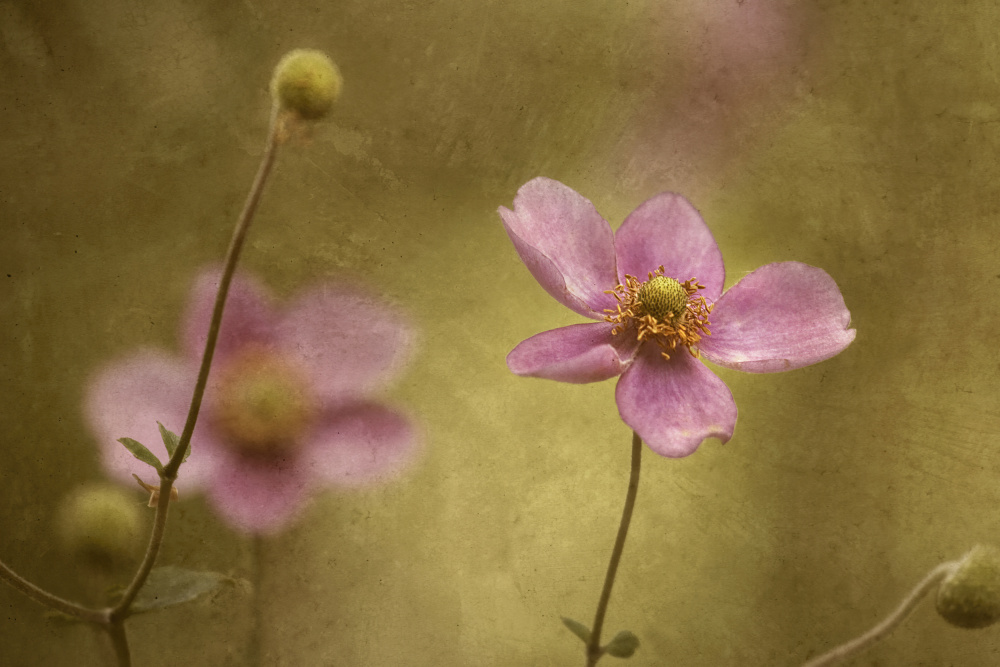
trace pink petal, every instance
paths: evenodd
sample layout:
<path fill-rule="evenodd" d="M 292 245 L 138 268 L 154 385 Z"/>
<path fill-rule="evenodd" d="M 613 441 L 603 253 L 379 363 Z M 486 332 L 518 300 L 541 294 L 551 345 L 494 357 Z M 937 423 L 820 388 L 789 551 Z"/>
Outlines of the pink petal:
<path fill-rule="evenodd" d="M 354 487 L 375 483 L 395 475 L 411 462 L 419 449 L 419 436 L 410 419 L 377 404 L 359 404 L 327 415 L 322 425 L 309 439 L 305 456 L 309 461 L 312 473 L 322 479 L 339 486 Z"/>
<path fill-rule="evenodd" d="M 268 344 L 272 341 L 275 318 L 268 291 L 254 279 L 244 274 L 237 273 L 231 282 L 215 354 L 215 360 L 222 360 L 246 344 Z M 182 343 L 189 358 L 200 360 L 203 354 L 222 270 L 214 269 L 202 273 L 195 282 L 186 312 L 183 318 Z"/>
<path fill-rule="evenodd" d="M 307 503 L 311 487 L 311 476 L 302 458 L 291 458 L 283 460 L 244 457 L 230 453 L 227 465 L 221 466 L 208 491 L 212 501 L 219 514 L 230 524 L 239 530 L 254 534 L 272 534 L 282 529 L 297 516 Z"/>
<path fill-rule="evenodd" d="M 722 366 L 748 372 L 764 373 L 789 370 L 813 364 L 838 354 L 852 342 L 857 332 L 849 327 L 850 315 L 835 281 L 822 269 L 796 262 L 786 262 L 766 265 L 749 274 L 724 294 L 716 303 L 710 318 L 712 335 L 702 339 L 700 349 L 707 359 Z"/>
<path fill-rule="evenodd" d="M 610 226 L 597 211 L 591 202 L 562 183 L 546 178 L 535 178 L 521 187 L 515 198 L 513 211 L 500 206 L 499 211 L 506 230 L 522 260 L 542 287 L 559 302 L 586 317 L 599 320 L 604 309 L 614 307 L 615 298 L 603 292 L 617 285 L 613 235 Z"/>
<path fill-rule="evenodd" d="M 517 375 L 543 378 L 572 383 L 585 383 L 601 381 L 621 374 L 631 361 L 635 353 L 635 345 L 611 334 L 612 325 L 608 323 L 584 323 L 543 332 L 523 341 L 508 354 L 507 363 L 509 369 Z"/>
<path fill-rule="evenodd" d="M 695 208 L 682 196 L 671 193 L 661 193 L 644 202 L 629 215 L 615 234 L 618 271 L 623 283 L 625 273 L 645 281 L 649 273 L 663 265 L 666 275 L 682 282 L 695 277 L 706 288 L 700 293 L 711 302 L 721 295 L 725 277 L 724 265 L 721 253 L 710 231 Z"/>
<path fill-rule="evenodd" d="M 180 436 L 185 423 L 197 370 L 191 362 L 181 360 L 158 351 L 147 350 L 110 365 L 99 372 L 87 386 L 84 407 L 85 416 L 101 447 L 103 465 L 109 474 L 130 484 L 136 484 L 131 475 L 135 473 L 146 482 L 156 484 L 157 474 L 153 468 L 139 461 L 117 440 L 122 437 L 129 437 L 142 443 L 164 463 L 169 459 L 157 426 L 157 420 Z M 216 462 L 210 448 L 203 450 L 200 444 L 209 440 L 210 436 L 200 420 L 193 437 L 191 458 L 181 466 L 178 485 L 181 490 L 201 486 L 212 473 Z"/>
<path fill-rule="evenodd" d="M 384 384 L 397 374 L 411 355 L 414 337 L 411 327 L 400 314 L 365 294 L 342 286 L 325 285 L 316 287 L 300 295 L 289 308 L 276 328 L 277 345 L 300 360 L 302 366 L 310 375 L 314 389 L 319 397 L 329 402 L 338 402 L 370 392 Z"/>
<path fill-rule="evenodd" d="M 686 351 L 678 349 L 669 361 L 663 359 L 657 344 L 647 343 L 640 348 L 639 356 L 618 382 L 616 389 L 616 400 L 622 420 L 638 433 L 650 448 L 657 453 L 669 457 L 682 457 L 693 453 L 705 438 L 715 437 L 725 442 L 731 438 L 737 417 L 737 408 L 731 393 L 723 381 Z"/>

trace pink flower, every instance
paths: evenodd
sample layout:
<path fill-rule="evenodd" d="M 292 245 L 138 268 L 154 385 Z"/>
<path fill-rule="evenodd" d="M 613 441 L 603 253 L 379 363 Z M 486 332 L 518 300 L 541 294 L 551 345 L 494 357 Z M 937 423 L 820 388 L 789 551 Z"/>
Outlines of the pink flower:
<path fill-rule="evenodd" d="M 717 376 L 697 360 L 700 355 L 721 366 L 758 374 L 804 367 L 839 354 L 856 337 L 837 284 L 823 270 L 793 261 L 759 267 L 723 294 L 724 266 L 719 248 L 697 211 L 681 196 L 667 192 L 653 197 L 632 212 L 615 233 L 589 200 L 559 182 L 538 177 L 519 188 L 513 211 L 499 207 L 505 228 L 522 260 L 545 290 L 564 305 L 598 323 L 578 324 L 544 332 L 521 342 L 507 357 L 507 365 L 515 374 L 575 383 L 595 382 L 620 375 L 615 394 L 621 418 L 658 454 L 673 457 L 688 456 L 708 437 L 730 440 L 738 413 L 731 392 Z"/>
<path fill-rule="evenodd" d="M 396 472 L 411 460 L 418 442 L 414 427 L 406 417 L 373 401 L 370 396 L 396 374 L 410 353 L 412 333 L 401 317 L 374 300 L 345 287 L 321 285 L 303 293 L 285 307 L 276 308 L 266 290 L 254 280 L 238 274 L 232 284 L 202 409 L 192 440 L 192 457 L 180 468 L 179 485 L 183 491 L 202 486 L 218 512 L 235 527 L 251 533 L 272 533 L 284 527 L 300 510 L 317 487 L 328 485 L 347 487 L 365 485 Z M 156 475 L 116 441 L 122 436 L 139 440 L 164 461 L 168 458 L 158 431 L 157 420 L 179 435 L 183 429 L 203 349 L 220 274 L 211 270 L 197 280 L 182 329 L 182 354 L 176 357 L 157 350 L 143 350 L 102 370 L 88 386 L 84 412 L 101 445 L 104 465 L 111 475 L 133 485 L 132 472 L 144 478 Z"/>

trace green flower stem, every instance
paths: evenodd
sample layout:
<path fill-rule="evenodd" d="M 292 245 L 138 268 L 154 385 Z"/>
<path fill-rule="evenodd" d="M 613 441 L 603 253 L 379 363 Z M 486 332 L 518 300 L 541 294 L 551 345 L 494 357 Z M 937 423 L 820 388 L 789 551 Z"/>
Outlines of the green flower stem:
<path fill-rule="evenodd" d="M 929 593 L 958 566 L 959 562 L 947 562 L 936 567 L 916 586 L 896 609 L 880 623 L 865 633 L 805 663 L 802 667 L 824 667 L 835 664 L 864 652 L 880 641 L 884 639 L 913 612 L 919 602 Z"/>
<path fill-rule="evenodd" d="M 161 486 L 150 541 L 139 569 L 120 600 L 111 611 L 112 622 L 124 620 L 130 607 L 153 567 L 161 545 L 166 524 L 172 486 L 177 477 L 178 470 L 190 445 L 190 441 L 197 421 L 213 358 L 228 292 L 249 226 L 255 213 L 268 176 L 274 163 L 282 131 L 276 105 L 272 110 L 265 152 L 246 202 L 238 220 L 227 253 L 222 276 L 214 307 L 204 352 L 185 425 L 174 453 L 160 474 Z"/>
<path fill-rule="evenodd" d="M 265 538 L 259 535 L 253 535 L 251 539 L 251 569 L 252 596 L 253 596 L 251 626 L 247 649 L 246 662 L 247 667 L 258 667 L 263 664 L 263 641 L 262 634 L 264 626 L 263 618 L 262 591 L 264 556 Z"/>
<path fill-rule="evenodd" d="M 107 613 L 103 610 L 88 608 L 66 600 L 44 590 L 20 576 L 0 560 L 0 577 L 10 585 L 32 599 L 55 610 L 92 623 L 102 624 L 108 622 Z"/>
<path fill-rule="evenodd" d="M 612 554 L 608 566 L 604 584 L 597 608 L 589 642 L 586 647 L 587 667 L 594 667 L 603 654 L 600 641 L 606 612 L 628 531 L 638 490 L 642 448 L 642 441 L 638 434 L 633 431 L 631 462 L 631 470 L 627 493 L 619 527 Z"/>
<path fill-rule="evenodd" d="M 272 110 L 265 150 L 261 163 L 235 228 L 227 252 L 219 289 L 216 297 L 202 361 L 186 422 L 177 447 L 161 476 L 172 483 L 187 451 L 198 417 L 213 358 L 228 292 L 245 239 L 276 157 L 277 148 L 281 142 L 280 138 L 284 133 L 276 104 Z"/>
<path fill-rule="evenodd" d="M 131 667 L 132 664 L 129 646 L 125 628 L 123 623 L 119 622 L 110 624 L 107 628 L 117 660 L 118 667 Z"/>

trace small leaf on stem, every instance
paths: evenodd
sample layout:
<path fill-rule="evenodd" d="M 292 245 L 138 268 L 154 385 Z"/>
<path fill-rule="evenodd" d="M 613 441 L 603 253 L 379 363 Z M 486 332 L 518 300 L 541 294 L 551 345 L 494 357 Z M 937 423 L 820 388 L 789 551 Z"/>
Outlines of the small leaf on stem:
<path fill-rule="evenodd" d="M 216 590 L 225 584 L 234 582 L 231 578 L 218 572 L 194 571 L 174 566 L 164 566 L 152 570 L 145 584 L 130 607 L 130 611 L 135 614 L 161 609 L 191 601 Z"/>
<path fill-rule="evenodd" d="M 134 472 L 132 475 L 140 486 L 146 491 L 150 493 L 150 498 L 148 503 L 148 507 L 153 508 L 157 506 L 160 495 L 161 486 L 148 484 L 137 475 Z M 177 500 L 179 496 L 179 492 L 177 486 L 171 486 L 170 493 L 170 500 Z"/>
<path fill-rule="evenodd" d="M 610 643 L 603 648 L 606 653 L 615 657 L 624 658 L 631 657 L 639 646 L 640 643 L 638 637 L 630 631 L 622 631 L 615 636 Z"/>
<path fill-rule="evenodd" d="M 589 642 L 591 634 L 590 628 L 576 620 L 565 617 L 560 617 L 565 626 L 585 643 Z"/>
<path fill-rule="evenodd" d="M 180 439 L 178 435 L 169 430 L 162 424 L 162 423 L 157 422 L 162 439 L 170 457 L 172 458 L 179 444 Z M 190 442 L 183 458 L 182 463 L 187 460 L 191 453 Z"/>
<path fill-rule="evenodd" d="M 162 473 L 162 464 L 156 456 L 151 452 L 141 443 L 131 438 L 124 437 L 117 440 L 126 447 L 133 455 L 137 459 L 151 466 Z"/>

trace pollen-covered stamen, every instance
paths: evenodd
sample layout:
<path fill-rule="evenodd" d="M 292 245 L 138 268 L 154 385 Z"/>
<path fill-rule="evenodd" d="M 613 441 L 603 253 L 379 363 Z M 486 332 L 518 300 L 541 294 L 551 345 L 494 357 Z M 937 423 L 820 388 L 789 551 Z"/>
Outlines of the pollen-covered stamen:
<path fill-rule="evenodd" d="M 687 347 L 692 356 L 699 357 L 699 352 L 694 345 L 705 335 L 710 335 L 708 316 L 712 309 L 703 296 L 697 296 L 697 292 L 705 287 L 693 278 L 682 283 L 673 278 L 664 276 L 664 267 L 660 265 L 655 272 L 649 272 L 647 281 L 641 282 L 634 276 L 626 275 L 624 283 L 607 292 L 615 296 L 618 302 L 614 310 L 606 309 L 604 320 L 615 324 L 611 332 L 616 335 L 633 328 L 638 341 L 653 340 L 662 348 L 662 355 L 666 360 L 680 346 Z"/>

